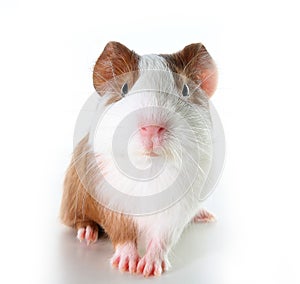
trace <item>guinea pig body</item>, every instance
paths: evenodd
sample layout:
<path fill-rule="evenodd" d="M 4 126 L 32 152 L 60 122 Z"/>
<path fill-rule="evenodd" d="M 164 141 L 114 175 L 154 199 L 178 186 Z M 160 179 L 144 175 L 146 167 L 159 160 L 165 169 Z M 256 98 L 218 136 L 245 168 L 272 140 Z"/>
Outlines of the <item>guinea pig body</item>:
<path fill-rule="evenodd" d="M 146 276 L 159 275 L 169 267 L 168 254 L 171 247 L 176 243 L 185 227 L 193 220 L 206 222 L 214 219 L 213 214 L 201 209 L 201 192 L 211 165 L 213 151 L 211 137 L 211 122 L 208 104 L 208 99 L 215 90 L 217 78 L 215 64 L 201 43 L 188 46 L 178 53 L 167 55 L 151 55 L 139 56 L 119 43 L 111 42 L 106 47 L 96 63 L 94 70 L 94 86 L 100 96 L 97 110 L 94 115 L 89 132 L 75 148 L 73 158 L 65 179 L 61 213 L 61 218 L 64 223 L 77 229 L 77 237 L 90 243 L 97 240 L 100 225 L 114 243 L 115 251 L 110 263 L 121 270 L 140 273 Z M 138 255 L 137 244 L 142 239 L 147 250 L 143 258 Z"/>

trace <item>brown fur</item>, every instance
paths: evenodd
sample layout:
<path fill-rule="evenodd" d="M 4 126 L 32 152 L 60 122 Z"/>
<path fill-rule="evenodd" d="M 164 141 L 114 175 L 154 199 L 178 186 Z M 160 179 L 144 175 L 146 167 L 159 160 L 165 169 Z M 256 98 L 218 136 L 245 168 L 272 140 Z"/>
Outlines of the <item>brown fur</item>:
<path fill-rule="evenodd" d="M 133 221 L 130 217 L 124 215 L 110 210 L 103 206 L 92 197 L 91 192 L 91 188 L 87 191 L 85 185 L 95 184 L 93 177 L 93 171 L 90 171 L 89 165 L 94 156 L 89 152 L 88 135 L 78 144 L 74 152 L 72 160 L 67 172 L 64 183 L 64 190 L 62 199 L 60 216 L 63 223 L 76 229 L 90 225 L 94 230 L 100 225 L 109 236 L 114 246 L 124 243 L 128 241 L 136 243 L 137 239 L 137 229 Z M 121 89 L 123 84 L 127 83 L 130 89 L 138 78 L 138 66 L 139 56 L 120 43 L 114 42 L 109 42 L 95 64 L 93 75 L 93 80 L 94 86 L 99 95 L 103 95 L 107 90 L 112 95 L 106 104 L 111 104 L 121 99 Z M 217 80 L 217 72 L 216 67 L 212 59 L 202 44 L 193 44 L 185 47 L 182 51 L 169 55 L 161 55 L 166 59 L 171 70 L 190 79 L 210 96 L 215 91 Z M 198 103 L 197 96 L 191 96 L 191 102 Z M 181 85 L 184 82 L 176 82 Z"/>
<path fill-rule="evenodd" d="M 111 98 L 108 100 L 107 105 L 116 102 L 122 98 L 121 93 L 122 84 L 127 83 L 130 89 L 138 78 L 138 65 L 139 57 L 137 54 L 118 42 L 109 42 L 104 49 L 102 53 L 98 59 L 94 67 L 93 78 L 93 83 L 95 88 L 99 95 L 102 95 L 109 90 Z"/>
<path fill-rule="evenodd" d="M 95 230 L 100 225 L 108 235 L 114 246 L 121 244 L 127 241 L 136 242 L 137 238 L 137 231 L 135 225 L 130 217 L 117 213 L 106 208 L 96 201 L 90 193 L 92 189 L 94 180 L 93 173 L 88 167 L 94 156 L 89 152 L 88 135 L 78 145 L 75 150 L 64 181 L 64 189 L 61 207 L 60 216 L 63 223 L 76 229 L 89 225 Z M 108 105 L 121 99 L 121 89 L 123 84 L 127 83 L 130 89 L 138 77 L 138 64 L 139 56 L 120 43 L 116 42 L 109 42 L 98 59 L 94 67 L 93 78 L 94 87 L 100 96 L 109 90 L 110 98 L 107 103 Z M 86 185 L 89 185 L 89 191 L 86 190 Z"/>
<path fill-rule="evenodd" d="M 187 46 L 179 52 L 172 54 L 162 54 L 161 56 L 166 59 L 170 68 L 172 72 L 176 73 L 188 78 L 190 80 L 203 90 L 210 97 L 214 92 L 216 88 L 217 84 L 217 77 L 218 77 L 216 65 L 204 46 L 200 43 L 196 43 Z M 200 103 L 199 98 L 195 95 L 189 99 L 194 103 Z"/>
<path fill-rule="evenodd" d="M 76 148 L 70 165 L 67 172 L 64 183 L 64 189 L 60 214 L 61 219 L 64 224 L 77 229 L 90 225 L 93 229 L 97 229 L 97 224 L 101 226 L 108 235 L 114 246 L 129 241 L 136 243 L 137 237 L 137 230 L 131 218 L 122 214 L 114 212 L 104 207 L 100 204 L 88 193 L 80 179 L 77 171 L 86 171 L 86 166 L 88 163 L 88 155 L 79 156 L 87 151 L 88 145 L 88 137 L 85 137 Z"/>

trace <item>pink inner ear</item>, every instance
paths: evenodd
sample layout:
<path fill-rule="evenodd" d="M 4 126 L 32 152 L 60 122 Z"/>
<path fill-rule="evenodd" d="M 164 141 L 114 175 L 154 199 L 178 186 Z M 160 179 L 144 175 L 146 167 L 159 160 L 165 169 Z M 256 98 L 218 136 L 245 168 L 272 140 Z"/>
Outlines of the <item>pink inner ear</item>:
<path fill-rule="evenodd" d="M 211 70 L 207 69 L 202 71 L 200 76 L 201 80 L 201 88 L 205 91 L 209 98 L 210 97 L 211 97 L 216 89 L 217 84 L 218 76 L 216 69 Z"/>

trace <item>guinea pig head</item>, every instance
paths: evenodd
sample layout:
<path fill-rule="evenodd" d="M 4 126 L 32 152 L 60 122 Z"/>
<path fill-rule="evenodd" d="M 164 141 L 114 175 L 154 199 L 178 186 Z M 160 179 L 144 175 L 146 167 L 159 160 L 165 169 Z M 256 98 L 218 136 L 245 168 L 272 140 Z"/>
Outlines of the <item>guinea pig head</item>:
<path fill-rule="evenodd" d="M 98 148 L 99 152 L 103 153 L 113 150 L 115 155 L 128 155 L 130 160 L 133 156 L 137 157 L 146 156 L 154 158 L 163 156 L 171 160 L 176 160 L 187 153 L 192 154 L 196 151 L 209 152 L 205 146 L 210 143 L 210 118 L 208 104 L 208 99 L 214 93 L 217 83 L 217 72 L 216 65 L 204 46 L 200 43 L 188 45 L 182 50 L 174 54 L 148 55 L 140 56 L 123 45 L 117 42 L 109 42 L 95 64 L 93 75 L 93 83 L 97 92 L 105 101 L 106 111 L 101 122 L 102 127 L 97 139 L 104 140 Z"/>

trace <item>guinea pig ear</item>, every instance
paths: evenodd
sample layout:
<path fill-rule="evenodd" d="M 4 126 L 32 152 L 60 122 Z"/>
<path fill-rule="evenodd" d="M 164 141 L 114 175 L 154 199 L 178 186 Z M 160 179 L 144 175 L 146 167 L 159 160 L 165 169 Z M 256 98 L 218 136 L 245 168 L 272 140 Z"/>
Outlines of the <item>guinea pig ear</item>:
<path fill-rule="evenodd" d="M 93 72 L 93 84 L 96 91 L 101 95 L 103 95 L 108 84 L 104 84 L 120 75 L 138 70 L 138 64 L 139 56 L 135 52 L 130 50 L 125 46 L 118 42 L 110 41 L 105 47 L 103 51 L 96 62 Z"/>
<path fill-rule="evenodd" d="M 216 64 L 208 52 L 203 44 L 199 43 L 195 43 L 187 46 L 180 52 L 180 56 L 184 63 L 184 73 L 197 84 L 201 87 L 210 98 L 216 89 L 217 85 L 218 75 Z"/>
<path fill-rule="evenodd" d="M 217 85 L 218 72 L 214 61 L 210 55 L 207 51 L 204 45 L 200 43 L 195 43 L 187 46 L 182 50 L 176 53 L 169 55 L 162 55 L 168 61 L 171 68 L 174 72 L 184 75 L 190 79 L 204 90 L 208 97 L 211 97 L 216 89 Z"/>

